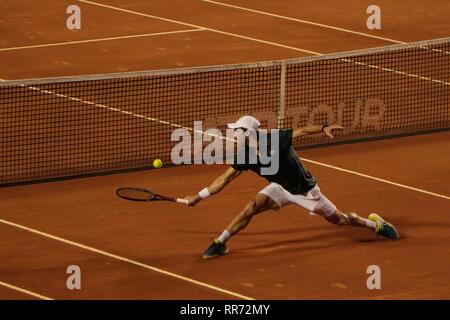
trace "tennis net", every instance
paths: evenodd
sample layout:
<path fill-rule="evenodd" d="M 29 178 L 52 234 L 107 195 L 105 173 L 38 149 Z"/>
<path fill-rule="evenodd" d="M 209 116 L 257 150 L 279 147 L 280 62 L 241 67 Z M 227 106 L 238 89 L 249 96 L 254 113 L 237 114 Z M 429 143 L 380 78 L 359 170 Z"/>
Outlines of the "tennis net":
<path fill-rule="evenodd" d="M 5 185 L 145 168 L 149 168 L 153 159 L 160 158 L 166 163 L 170 162 L 171 149 L 176 143 L 171 140 L 171 133 L 178 128 L 193 128 L 193 121 L 203 121 L 203 129 L 214 128 L 224 129 L 226 124 L 247 113 L 259 118 L 263 126 L 270 128 L 300 127 L 311 124 L 338 123 L 346 127 L 346 133 L 331 141 L 320 135 L 306 137 L 295 143 L 297 148 L 365 139 L 389 137 L 450 129 L 449 93 L 450 85 L 450 38 L 290 60 L 195 68 L 75 77 L 0 82 L 0 186 Z"/>

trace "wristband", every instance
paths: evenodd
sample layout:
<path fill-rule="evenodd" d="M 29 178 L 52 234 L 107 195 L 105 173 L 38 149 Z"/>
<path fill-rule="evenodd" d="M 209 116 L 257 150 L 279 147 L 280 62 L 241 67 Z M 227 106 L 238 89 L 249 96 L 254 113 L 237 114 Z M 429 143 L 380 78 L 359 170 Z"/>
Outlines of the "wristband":
<path fill-rule="evenodd" d="M 209 192 L 207 187 L 205 187 L 205 188 L 201 190 L 198 194 L 201 199 L 203 199 L 208 198 L 211 194 Z"/>
<path fill-rule="evenodd" d="M 323 132 L 325 128 L 329 126 L 328 124 L 324 124 L 322 127 L 322 130 L 321 131 Z"/>

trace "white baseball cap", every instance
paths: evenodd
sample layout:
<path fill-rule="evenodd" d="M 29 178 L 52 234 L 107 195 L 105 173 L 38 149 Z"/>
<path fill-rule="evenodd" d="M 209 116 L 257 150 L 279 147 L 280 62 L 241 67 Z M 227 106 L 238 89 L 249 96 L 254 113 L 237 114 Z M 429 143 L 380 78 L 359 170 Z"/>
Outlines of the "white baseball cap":
<path fill-rule="evenodd" d="M 228 128 L 235 129 L 239 128 L 243 128 L 252 130 L 256 130 L 260 127 L 260 122 L 255 117 L 249 116 L 244 116 L 240 118 L 236 121 L 237 122 L 227 124 Z"/>

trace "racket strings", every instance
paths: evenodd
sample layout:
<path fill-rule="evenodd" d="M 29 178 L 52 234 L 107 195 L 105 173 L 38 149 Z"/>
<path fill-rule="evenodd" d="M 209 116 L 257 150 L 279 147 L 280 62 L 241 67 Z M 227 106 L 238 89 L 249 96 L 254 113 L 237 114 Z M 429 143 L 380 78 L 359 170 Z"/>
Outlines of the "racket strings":
<path fill-rule="evenodd" d="M 117 194 L 121 197 L 126 199 L 140 201 L 149 201 L 153 199 L 155 199 L 156 196 L 149 191 L 144 189 L 134 188 L 122 188 L 117 190 Z"/>

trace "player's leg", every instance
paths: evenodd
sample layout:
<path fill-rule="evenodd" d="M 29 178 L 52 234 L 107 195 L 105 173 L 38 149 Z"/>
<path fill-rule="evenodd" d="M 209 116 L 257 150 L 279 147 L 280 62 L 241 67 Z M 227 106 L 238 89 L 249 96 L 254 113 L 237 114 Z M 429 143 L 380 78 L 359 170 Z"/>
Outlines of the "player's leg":
<path fill-rule="evenodd" d="M 258 193 L 258 194 L 253 200 L 249 202 L 243 210 L 235 217 L 229 225 L 226 230 L 229 232 L 230 236 L 233 236 L 246 227 L 251 220 L 253 216 L 257 214 L 270 209 L 277 210 L 279 209 L 279 205 L 273 200 L 265 194 Z"/>
<path fill-rule="evenodd" d="M 373 231 L 375 234 L 380 235 L 393 240 L 397 240 L 399 238 L 399 234 L 393 225 L 383 219 L 379 215 L 371 213 L 367 219 L 363 218 L 352 211 L 347 213 L 342 212 L 326 197 L 319 190 L 314 190 L 317 202 L 311 211 L 322 216 L 331 223 L 341 226 L 345 226 L 347 225 L 367 228 Z"/>
<path fill-rule="evenodd" d="M 256 197 L 248 203 L 245 207 L 232 221 L 229 225 L 218 238 L 214 240 L 207 250 L 203 253 L 203 258 L 206 259 L 217 257 L 222 255 L 226 253 L 227 249 L 226 242 L 233 236 L 246 227 L 254 216 L 264 211 L 272 209 L 277 210 L 279 209 L 279 205 L 272 199 L 268 196 L 259 192 Z"/>
<path fill-rule="evenodd" d="M 335 213 L 329 216 L 323 216 L 326 220 L 334 224 L 342 226 L 348 225 L 360 227 L 364 227 L 368 228 L 378 235 L 388 238 L 392 240 L 397 240 L 399 236 L 398 232 L 392 224 L 386 221 L 378 215 L 374 213 L 369 215 L 368 219 L 363 218 L 352 212 L 346 213 L 336 210 Z"/>
<path fill-rule="evenodd" d="M 325 215 L 319 211 L 316 212 L 321 215 L 329 222 L 340 226 L 344 226 L 348 225 L 368 228 L 374 231 L 376 227 L 376 223 L 368 219 L 365 219 L 356 214 L 352 212 L 348 213 L 344 213 L 336 208 L 335 212 L 330 215 Z"/>

